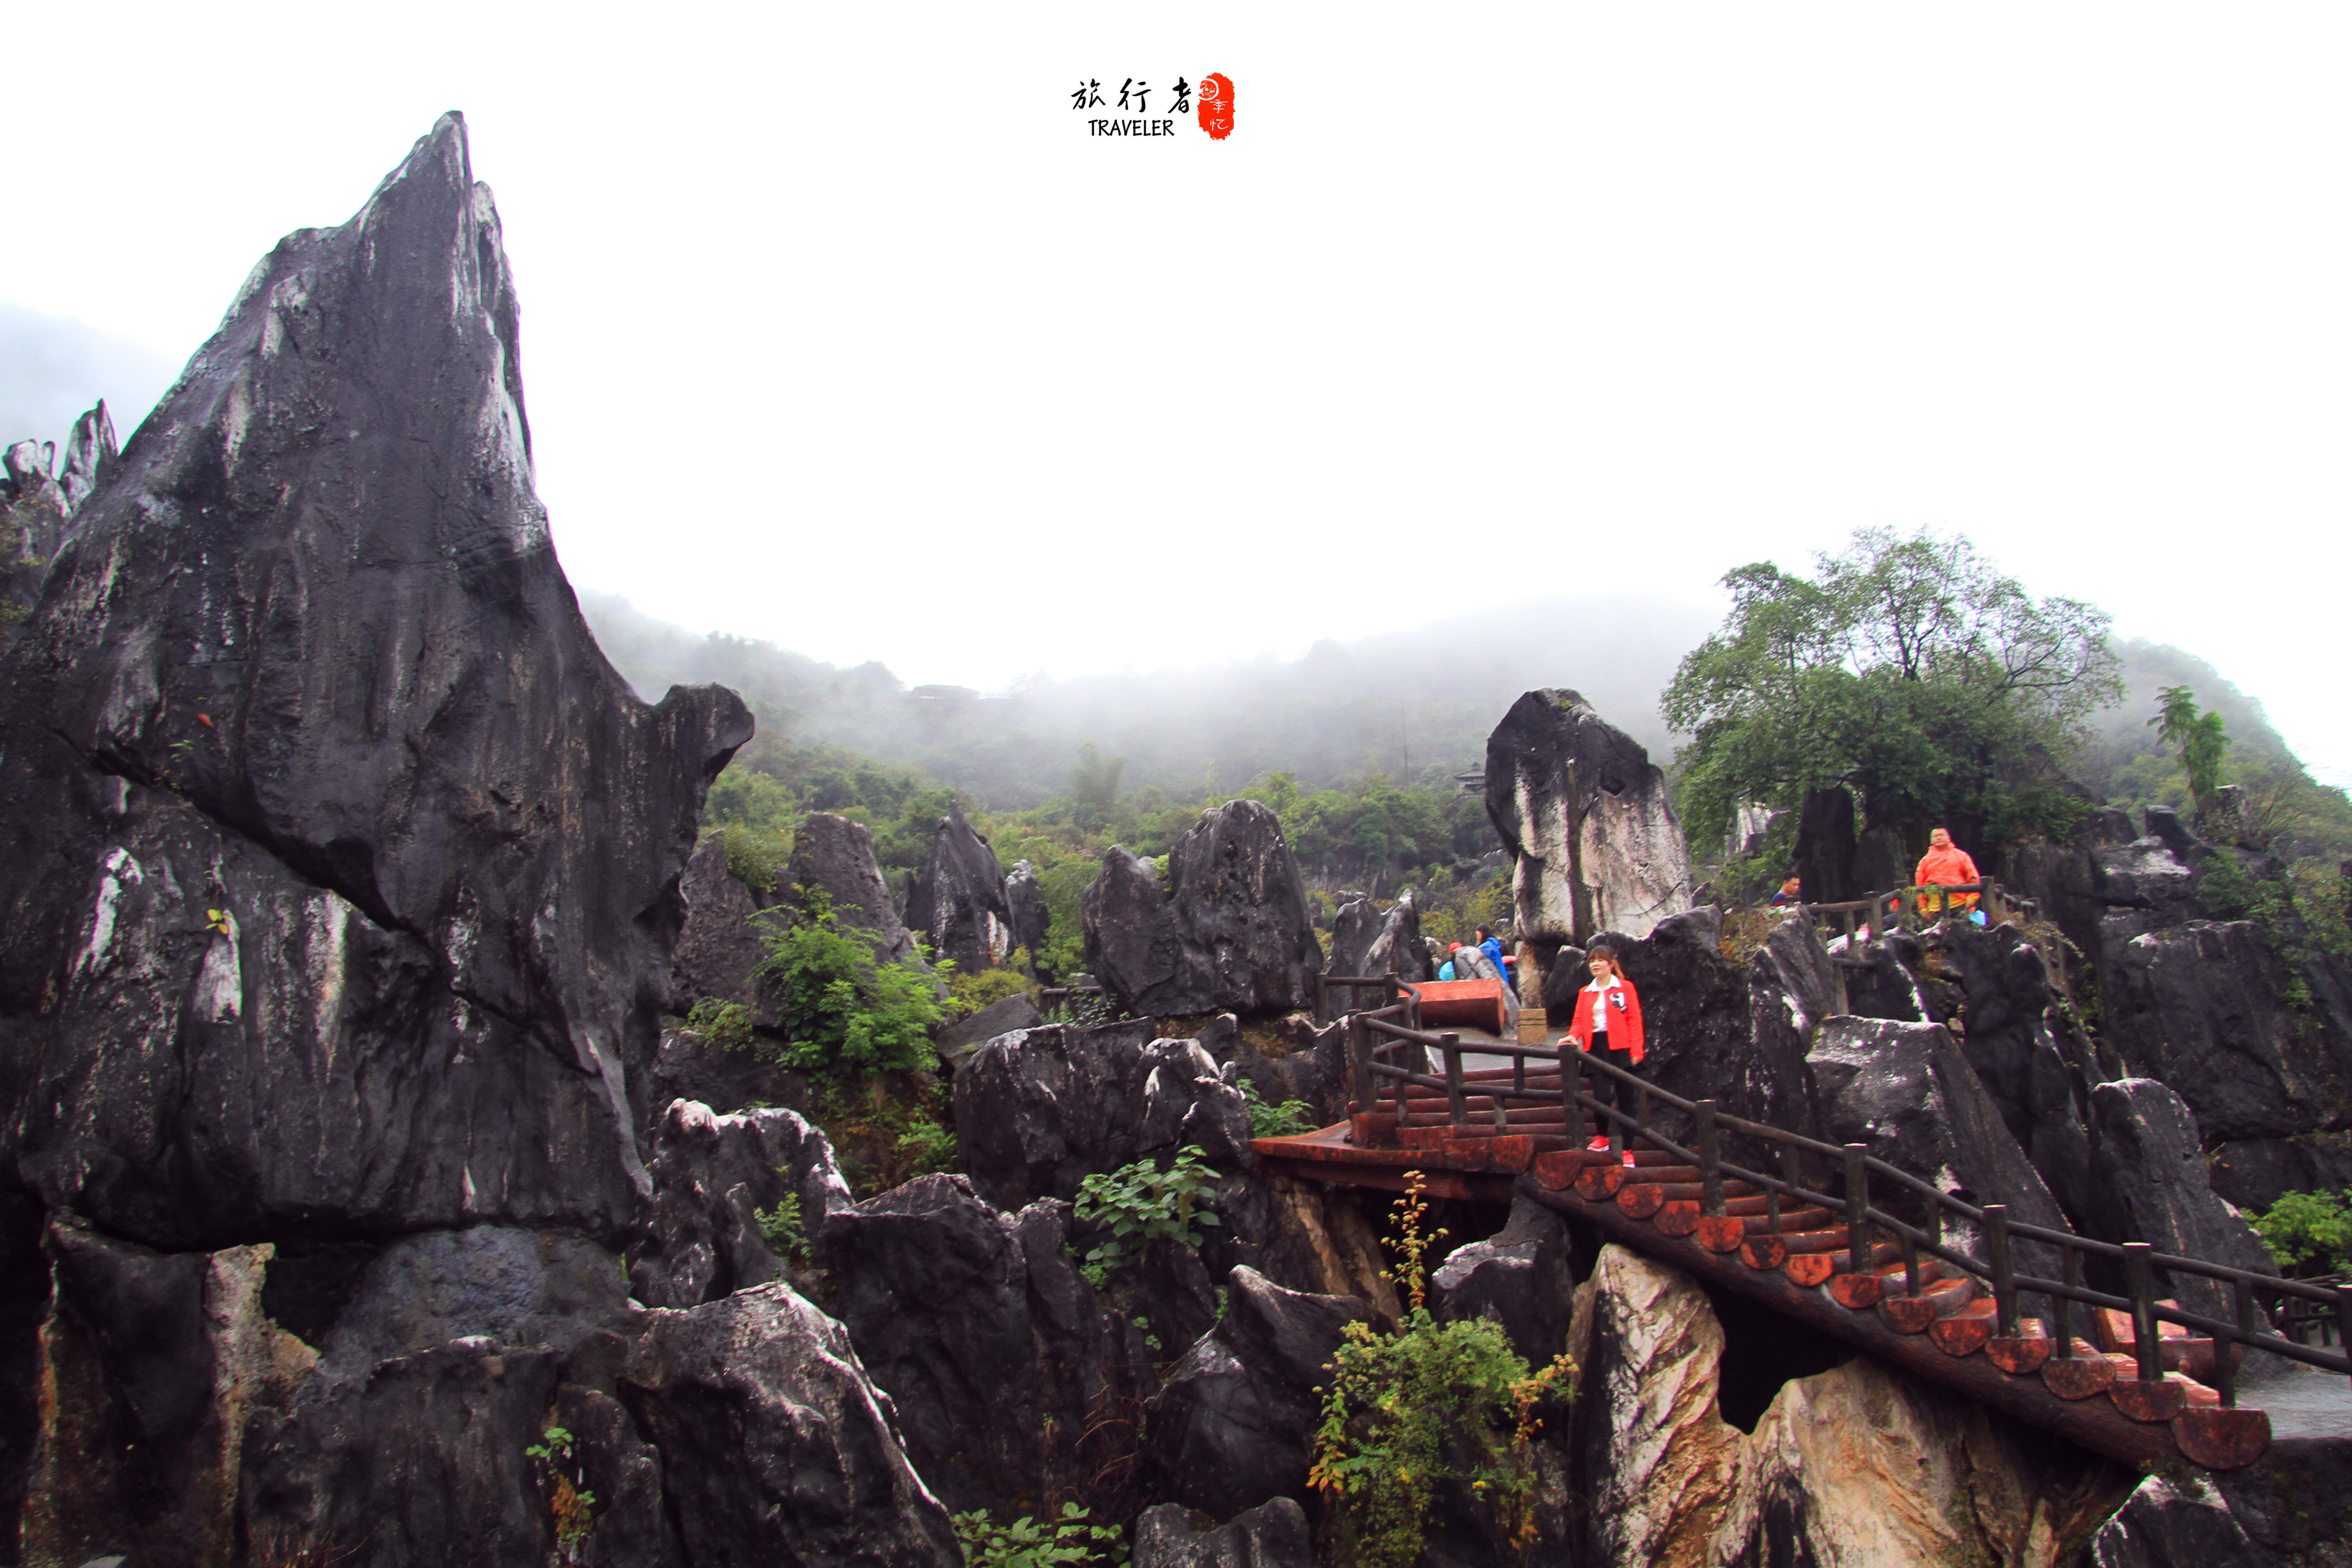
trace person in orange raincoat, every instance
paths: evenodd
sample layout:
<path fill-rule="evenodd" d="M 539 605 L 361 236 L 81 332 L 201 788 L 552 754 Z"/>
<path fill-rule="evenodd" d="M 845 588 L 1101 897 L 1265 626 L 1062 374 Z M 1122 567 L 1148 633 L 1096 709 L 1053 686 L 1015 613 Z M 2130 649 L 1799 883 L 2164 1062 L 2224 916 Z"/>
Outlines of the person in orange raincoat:
<path fill-rule="evenodd" d="M 1931 832 L 1931 847 L 1916 865 L 1914 885 L 1939 888 L 1977 884 L 1982 879 L 1971 857 L 1954 844 L 1948 830 L 1939 826 Z M 1922 915 L 1938 914 L 1948 909 L 1969 911 L 1979 902 L 1979 894 L 1970 892 L 1962 894 L 1919 894 L 1917 907 Z"/>
<path fill-rule="evenodd" d="M 1601 1059 L 1613 1067 L 1638 1073 L 1644 1053 L 1643 1026 L 1638 993 L 1622 974 L 1615 944 L 1599 940 L 1588 951 L 1587 959 L 1592 979 L 1575 997 L 1567 1035 L 1586 1053 L 1605 1052 Z M 1633 1089 L 1608 1074 L 1595 1074 L 1592 1080 L 1592 1096 L 1614 1109 L 1632 1112 Z M 1610 1145 L 1610 1125 L 1604 1124 L 1587 1148 L 1604 1152 Z M 1631 1149 L 1622 1152 L 1622 1164 L 1634 1163 Z"/>

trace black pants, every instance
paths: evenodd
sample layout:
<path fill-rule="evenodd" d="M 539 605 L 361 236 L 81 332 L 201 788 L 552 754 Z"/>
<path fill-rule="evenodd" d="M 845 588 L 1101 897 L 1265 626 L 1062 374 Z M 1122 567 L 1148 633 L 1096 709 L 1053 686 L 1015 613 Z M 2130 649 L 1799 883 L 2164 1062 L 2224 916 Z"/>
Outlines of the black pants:
<path fill-rule="evenodd" d="M 1639 1115 L 1636 1089 L 1610 1075 L 1596 1071 L 1586 1075 L 1591 1095 L 1598 1101 L 1633 1117 Z M 1593 1035 L 1590 1056 L 1611 1066 L 1640 1076 L 1641 1068 L 1631 1060 L 1631 1052 L 1610 1048 L 1606 1032 Z M 1630 1140 L 1632 1130 L 1596 1115 L 1595 1136 L 1622 1133 Z"/>

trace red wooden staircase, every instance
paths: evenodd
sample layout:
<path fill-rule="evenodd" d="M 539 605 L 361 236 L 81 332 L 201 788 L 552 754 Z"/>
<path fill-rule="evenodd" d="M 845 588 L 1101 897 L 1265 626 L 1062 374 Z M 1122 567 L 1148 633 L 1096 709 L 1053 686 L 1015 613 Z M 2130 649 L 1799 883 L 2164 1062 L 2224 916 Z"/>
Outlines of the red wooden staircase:
<path fill-rule="evenodd" d="M 1865 1152 L 1719 1113 L 1712 1101 L 1685 1101 L 1567 1047 L 1513 1047 L 1420 1030 L 1412 990 L 1388 978 L 1390 1005 L 1348 1016 L 1353 1085 L 1350 1120 L 1310 1134 L 1254 1142 L 1266 1170 L 1322 1181 L 1402 1190 L 1412 1171 L 1432 1195 L 1505 1201 L 1519 1192 L 1632 1247 L 1813 1325 L 1876 1356 L 2129 1464 L 2185 1460 L 2215 1470 L 2252 1464 L 2271 1441 L 2268 1415 L 2237 1405 L 2235 1377 L 2244 1345 L 2349 1373 L 2352 1357 L 2267 1332 L 2262 1301 L 2320 1301 L 2352 1324 L 2352 1294 L 2011 1222 L 2004 1205 L 1970 1206 Z M 2232 1294 L 2234 1321 L 2211 1321 L 2155 1296 L 2155 1270 L 2222 1280 Z M 2056 1280 L 2018 1273 L 2012 1254 L 2019 1241 L 2037 1244 L 2062 1263 Z M 1604 1106 L 1583 1089 L 1585 1077 L 1614 1076 L 1631 1112 Z M 1664 1137 L 1651 1123 L 1655 1107 L 1679 1111 L 1691 1148 Z M 2124 1297 L 2087 1288 L 2083 1276 L 2091 1263 L 2129 1282 Z M 1979 1236 L 1983 1257 L 1946 1245 L 1945 1228 L 1958 1220 Z M 1727 1136 L 1757 1152 L 1753 1169 L 1723 1157 Z M 1465 1071 L 1465 1054 L 1512 1058 L 1510 1068 Z M 2044 1304 L 2041 1318 L 2021 1310 L 2026 1295 Z M 1588 1147 L 1605 1126 L 1609 1148 Z"/>

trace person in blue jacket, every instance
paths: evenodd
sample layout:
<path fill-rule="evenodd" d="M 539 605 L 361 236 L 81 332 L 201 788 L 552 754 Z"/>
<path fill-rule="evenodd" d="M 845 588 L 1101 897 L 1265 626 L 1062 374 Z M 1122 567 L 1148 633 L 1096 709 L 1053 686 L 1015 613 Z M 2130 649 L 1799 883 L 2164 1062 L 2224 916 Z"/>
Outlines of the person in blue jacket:
<path fill-rule="evenodd" d="M 1494 963 L 1497 973 L 1508 983 L 1514 979 L 1515 955 L 1507 956 L 1501 944 L 1489 927 L 1482 925 L 1476 928 L 1477 944 Z"/>

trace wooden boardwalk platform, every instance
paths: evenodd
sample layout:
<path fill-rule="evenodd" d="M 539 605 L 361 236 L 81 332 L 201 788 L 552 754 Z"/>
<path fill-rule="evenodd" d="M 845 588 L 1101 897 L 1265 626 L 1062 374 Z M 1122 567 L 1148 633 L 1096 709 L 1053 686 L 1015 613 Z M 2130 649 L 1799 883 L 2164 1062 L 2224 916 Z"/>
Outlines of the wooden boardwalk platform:
<path fill-rule="evenodd" d="M 1517 1047 L 1417 1030 L 1410 987 L 1397 985 L 1391 1005 L 1349 1016 L 1353 1089 L 1350 1120 L 1310 1133 L 1253 1142 L 1265 1171 L 1315 1181 L 1402 1192 L 1415 1171 L 1431 1196 L 1501 1203 L 1521 1194 L 1613 1239 L 1857 1346 L 1866 1352 L 2126 1464 L 2188 1462 L 2217 1471 L 2252 1464 L 2272 1441 L 2269 1416 L 2237 1404 L 2234 1382 L 2244 1346 L 2345 1374 L 2352 1359 L 2268 1333 L 2257 1298 L 2316 1300 L 2352 1319 L 2352 1295 L 2009 1222 L 2003 1205 L 1969 1206 L 1850 1144 L 1842 1148 L 1718 1113 L 1711 1101 L 1685 1102 L 1552 1042 Z M 2155 1269 L 2215 1278 L 2232 1287 L 2235 1322 L 2212 1321 L 2154 1297 Z M 2015 1272 L 2013 1241 L 2035 1242 L 2063 1260 L 2063 1279 L 2042 1279 Z M 1652 1129 L 1653 1103 L 1686 1113 L 1695 1147 L 1684 1148 Z M 2131 1281 L 2129 1295 L 2112 1296 L 2083 1284 L 2084 1260 L 2096 1258 Z M 1721 1157 L 1727 1132 L 1766 1151 L 1771 1171 L 1746 1169 Z M 1585 1079 L 1613 1074 L 1633 1111 L 1605 1106 L 1583 1090 Z M 1981 1237 L 1985 1258 L 1945 1246 L 1944 1226 L 1958 1218 Z M 1905 1194 L 1908 1219 L 1873 1203 L 1872 1185 Z M 1587 1147 L 1601 1126 L 1615 1138 L 1606 1152 Z M 2021 1309 L 2030 1294 L 2047 1309 L 2038 1319 Z"/>

